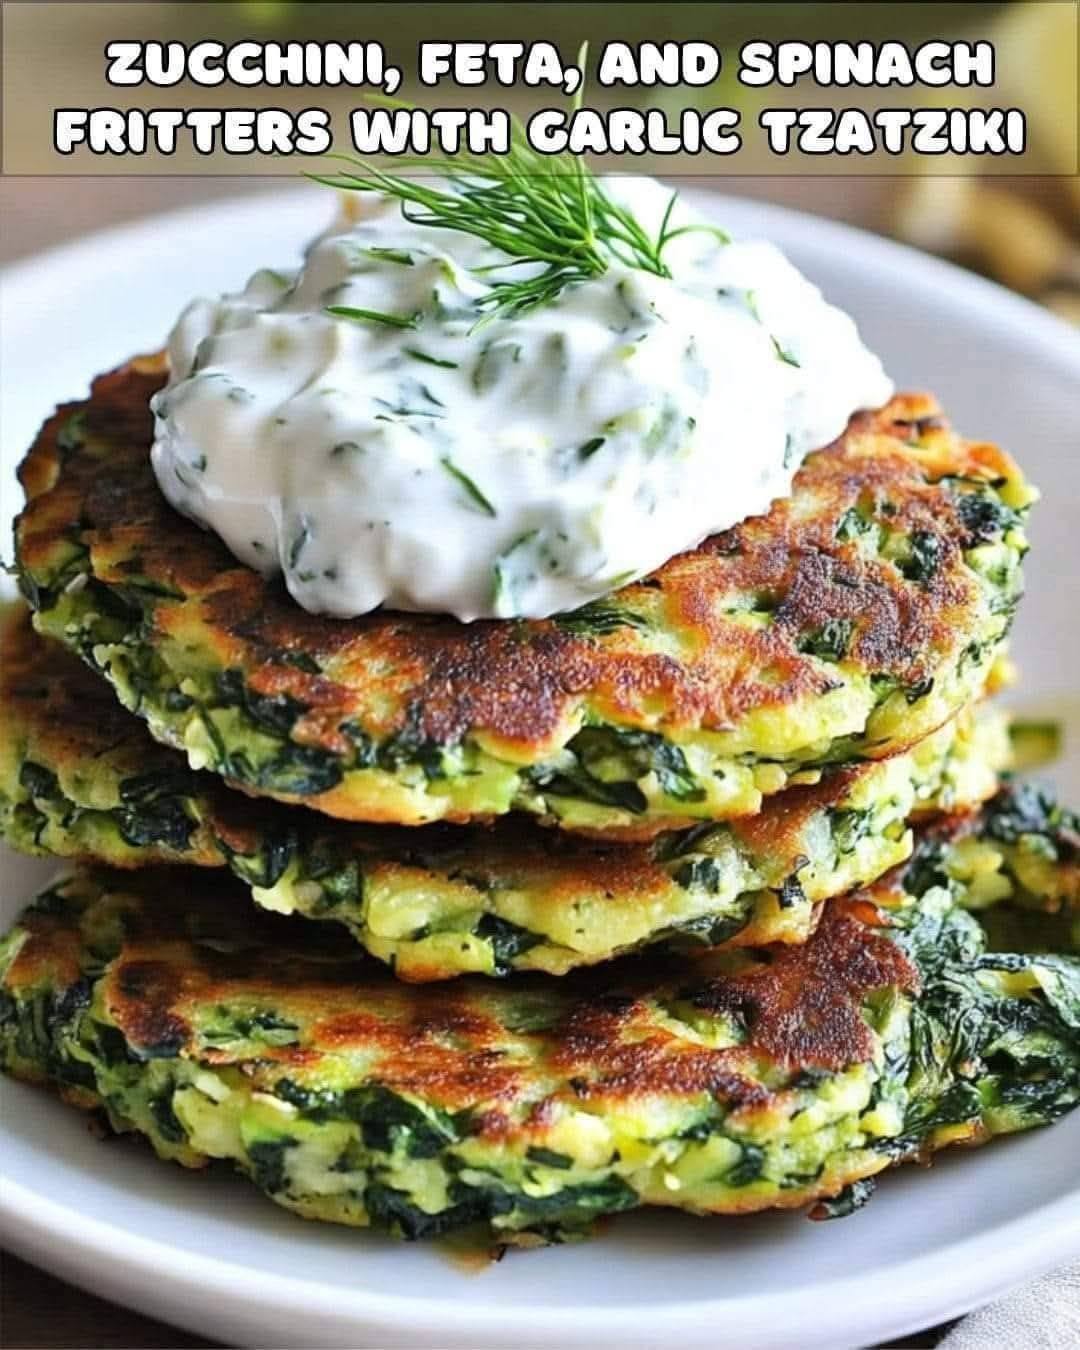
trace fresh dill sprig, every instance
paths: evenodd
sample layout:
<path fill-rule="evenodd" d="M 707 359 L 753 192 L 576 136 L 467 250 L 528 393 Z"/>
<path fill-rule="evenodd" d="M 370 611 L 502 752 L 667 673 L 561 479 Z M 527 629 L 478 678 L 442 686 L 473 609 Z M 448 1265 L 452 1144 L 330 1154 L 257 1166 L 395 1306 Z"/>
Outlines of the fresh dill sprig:
<path fill-rule="evenodd" d="M 405 169 L 421 169 L 440 180 L 438 184 L 388 171 L 349 155 L 333 156 L 347 166 L 336 173 L 310 177 L 337 190 L 378 192 L 399 201 L 403 216 L 412 223 L 469 234 L 508 255 L 508 260 L 478 269 L 491 288 L 477 303 L 488 315 L 513 315 L 551 302 L 569 285 L 602 275 L 613 262 L 666 278 L 671 275 L 662 255 L 672 240 L 688 232 L 704 229 L 726 243 L 724 232 L 694 224 L 672 227 L 671 220 L 678 193 L 673 191 L 656 234 L 645 229 L 630 210 L 610 196 L 579 155 L 556 160 L 531 149 L 521 121 L 514 118 L 510 152 L 499 156 L 462 151 L 452 157 L 409 156 L 399 161 Z M 540 269 L 526 278 L 504 275 L 512 269 L 529 263 Z M 375 95 L 371 101 L 393 108 L 411 108 L 407 102 Z M 572 104 L 580 108 L 583 84 Z M 583 46 L 577 60 L 583 67 L 586 53 Z"/>

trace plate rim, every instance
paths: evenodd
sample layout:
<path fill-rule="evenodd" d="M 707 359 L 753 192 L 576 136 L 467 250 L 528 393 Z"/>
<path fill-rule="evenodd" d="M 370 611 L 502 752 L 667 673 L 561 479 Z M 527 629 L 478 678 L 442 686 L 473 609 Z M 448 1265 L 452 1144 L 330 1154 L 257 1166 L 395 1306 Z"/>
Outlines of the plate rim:
<path fill-rule="evenodd" d="M 173 1246 L 34 1194 L 31 1188 L 4 1176 L 3 1216 L 19 1225 L 3 1235 L 10 1246 L 33 1262 L 74 1271 L 66 1277 L 84 1284 L 78 1265 L 108 1252 L 113 1268 L 124 1273 L 119 1285 L 135 1288 L 144 1280 L 150 1290 L 166 1274 L 175 1296 L 219 1302 L 241 1318 L 257 1297 L 260 1317 L 302 1313 L 325 1328 L 351 1326 L 380 1337 L 406 1329 L 423 1344 L 469 1347 L 504 1344 L 508 1306 L 442 1298 L 419 1301 L 279 1274 L 244 1293 L 260 1273 L 250 1265 Z M 920 1290 L 919 1308 L 924 1308 L 931 1290 L 935 1319 L 944 1321 L 992 1299 L 1080 1253 L 1080 1213 L 1074 1192 L 988 1230 L 889 1268 L 890 1287 L 913 1286 Z M 773 1342 L 760 1334 L 776 1324 L 777 1295 L 773 1292 L 659 1305 L 576 1305 L 570 1308 L 515 1301 L 514 1315 L 530 1319 L 531 1332 L 518 1343 L 539 1346 L 595 1346 L 598 1337 L 625 1337 L 628 1344 L 639 1344 L 643 1322 L 650 1321 L 650 1345 L 660 1331 L 690 1345 L 764 1346 Z M 784 1320 L 805 1319 L 802 1345 L 854 1345 L 883 1336 L 896 1337 L 927 1325 L 924 1310 L 892 1318 L 873 1279 L 860 1273 L 807 1285 L 783 1298 Z M 957 1268 L 978 1274 L 960 1293 L 954 1287 Z M 67 1251 L 55 1254 L 50 1246 L 62 1234 Z M 209 1323 L 192 1318 L 191 1327 L 204 1331 Z M 138 1300 L 139 1307 L 155 1307 L 153 1297 Z M 706 1343 L 692 1334 L 709 1326 Z"/>
<path fill-rule="evenodd" d="M 769 1345 L 780 1320 L 800 1319 L 803 1345 L 847 1345 L 899 1334 L 957 1315 L 1080 1253 L 1080 1209 L 1075 1188 L 1055 1201 L 889 1268 L 890 1300 L 865 1273 L 808 1283 L 778 1298 L 775 1292 L 635 1305 L 516 1303 L 530 1321 L 529 1345 L 594 1346 L 597 1336 L 622 1336 L 632 1346 L 680 1337 L 681 1344 L 749 1347 Z M 261 1277 L 257 1266 L 181 1248 L 42 1196 L 0 1167 L 0 1232 L 10 1249 L 84 1287 L 102 1253 L 108 1254 L 110 1297 L 204 1332 L 215 1324 L 172 1304 L 189 1299 L 194 1310 L 211 1301 L 239 1325 L 254 1318 L 304 1316 L 327 1332 L 353 1330 L 392 1344 L 434 1343 L 464 1347 L 505 1344 L 507 1307 L 477 1298 L 423 1300 L 292 1276 Z M 685 193 L 715 211 L 727 210 L 749 221 L 764 235 L 812 232 L 811 246 L 829 253 L 858 252 L 861 267 L 912 276 L 912 269 L 945 292 L 952 303 L 994 314 L 994 324 L 1016 329 L 1024 347 L 1065 377 L 1080 379 L 1080 333 L 1020 296 L 949 263 L 856 227 L 797 210 L 690 185 Z M 0 300 L 7 311 L 20 290 L 40 284 L 42 271 L 100 262 L 101 254 L 145 247 L 154 231 L 182 229 L 189 222 L 230 216 L 313 199 L 309 188 L 221 198 L 137 218 L 17 260 L 0 270 Z M 898 1299 L 900 1289 L 917 1290 L 917 1298 Z"/>

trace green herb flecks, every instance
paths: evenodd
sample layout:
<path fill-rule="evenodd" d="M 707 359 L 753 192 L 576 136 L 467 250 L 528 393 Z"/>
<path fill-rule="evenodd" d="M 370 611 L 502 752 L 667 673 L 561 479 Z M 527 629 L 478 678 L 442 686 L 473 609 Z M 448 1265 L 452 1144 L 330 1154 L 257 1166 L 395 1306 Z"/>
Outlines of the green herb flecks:
<path fill-rule="evenodd" d="M 435 357 L 415 347 L 404 347 L 403 352 L 415 359 L 435 367 L 446 369 L 459 369 L 459 363 L 451 360 Z"/>
<path fill-rule="evenodd" d="M 372 401 L 387 412 L 399 417 L 419 417 L 440 419 L 444 417 L 444 403 L 432 393 L 430 389 L 420 381 L 409 378 L 402 380 L 399 385 L 399 397 L 396 403 L 376 396 Z"/>
<path fill-rule="evenodd" d="M 310 540 L 311 536 L 310 524 L 306 518 L 301 518 L 297 528 L 291 540 L 288 552 L 288 564 L 289 570 L 295 570 L 299 562 L 300 556 Z"/>
<path fill-rule="evenodd" d="M 789 349 L 785 348 L 774 335 L 770 335 L 775 353 L 780 360 L 786 364 L 796 368 L 801 368 L 801 364 Z"/>
<path fill-rule="evenodd" d="M 440 465 L 462 486 L 472 502 L 484 513 L 491 517 L 495 517 L 498 512 L 487 497 L 480 489 L 472 478 L 457 466 L 447 455 L 439 460 Z"/>
<path fill-rule="evenodd" d="M 416 327 L 419 319 L 419 314 L 401 315 L 348 306 L 333 305 L 325 307 L 325 313 L 358 322 L 368 322 L 401 329 L 412 329 Z"/>
<path fill-rule="evenodd" d="M 515 555 L 525 549 L 535 541 L 539 532 L 534 529 L 521 536 L 501 555 L 497 558 L 493 566 L 493 599 L 497 617 L 513 617 L 517 612 L 518 601 L 516 579 Z"/>
<path fill-rule="evenodd" d="M 522 344 L 504 341 L 492 341 L 484 344 L 474 367 L 472 375 L 472 386 L 477 393 L 483 393 L 494 386 L 503 376 L 510 366 L 519 362 L 522 354 Z"/>
<path fill-rule="evenodd" d="M 381 246 L 368 246 L 358 250 L 363 254 L 378 260 L 405 266 L 412 266 L 416 263 L 412 254 L 406 250 Z"/>
<path fill-rule="evenodd" d="M 801 364 L 791 351 L 783 345 L 775 335 L 770 332 L 769 337 L 777 358 L 786 364 L 796 368 L 801 368 Z M 746 290 L 742 296 L 743 304 L 755 321 L 764 326 L 764 321 L 759 311 L 755 290 Z M 785 455 L 785 467 L 787 467 L 787 461 Z"/>

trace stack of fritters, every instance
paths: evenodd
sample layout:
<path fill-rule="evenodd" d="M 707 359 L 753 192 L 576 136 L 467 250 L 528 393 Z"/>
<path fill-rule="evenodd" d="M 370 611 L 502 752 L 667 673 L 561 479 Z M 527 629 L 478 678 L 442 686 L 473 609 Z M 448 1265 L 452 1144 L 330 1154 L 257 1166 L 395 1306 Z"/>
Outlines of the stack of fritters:
<path fill-rule="evenodd" d="M 503 1242 L 551 1240 L 581 1231 L 599 1215 L 646 1203 L 714 1213 L 806 1204 L 839 1213 L 863 1199 L 875 1172 L 943 1146 L 1048 1122 L 1080 1101 L 1080 961 L 1069 956 L 1080 889 L 1079 822 L 1034 788 L 998 785 L 1010 753 L 1004 716 L 987 704 L 1020 588 L 1028 486 L 1002 451 L 958 439 L 928 397 L 900 396 L 805 462 L 790 497 L 604 600 L 549 620 L 474 623 L 386 612 L 349 622 L 313 617 L 163 502 L 150 467 L 148 399 L 164 376 L 156 358 L 100 378 L 88 403 L 64 407 L 46 425 L 21 470 L 29 502 L 15 528 L 20 582 L 30 605 L 5 616 L 0 704 L 0 829 L 16 848 L 75 859 L 79 865 L 32 906 L 1 947 L 0 1055 L 12 1073 L 46 1080 L 188 1166 L 228 1158 L 276 1200 L 308 1216 L 422 1236 L 480 1223 Z"/>

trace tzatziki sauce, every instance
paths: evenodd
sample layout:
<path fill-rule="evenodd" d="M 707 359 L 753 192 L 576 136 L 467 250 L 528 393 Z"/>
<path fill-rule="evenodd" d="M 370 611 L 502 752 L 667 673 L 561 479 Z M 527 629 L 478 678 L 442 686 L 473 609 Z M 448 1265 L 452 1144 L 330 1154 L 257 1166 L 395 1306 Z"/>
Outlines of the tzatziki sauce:
<path fill-rule="evenodd" d="M 341 223 L 313 242 L 299 271 L 257 270 L 241 293 L 192 302 L 169 338 L 170 382 L 154 399 L 153 471 L 169 503 L 219 536 L 238 559 L 268 576 L 280 573 L 296 602 L 311 612 L 347 618 L 381 607 L 475 618 L 549 617 L 602 596 L 785 496 L 803 456 L 839 436 L 853 411 L 885 403 L 893 389 L 879 361 L 860 341 L 855 325 L 768 243 L 731 241 L 709 228 L 680 234 L 664 251 L 670 279 L 613 262 L 604 274 L 565 288 L 552 303 L 514 315 L 492 315 L 482 301 L 505 254 L 471 235 L 409 222 L 395 200 L 368 195 L 361 219 Z M 672 191 L 646 178 L 604 182 L 651 229 L 664 213 Z M 697 218 L 679 202 L 681 221 Z"/>

